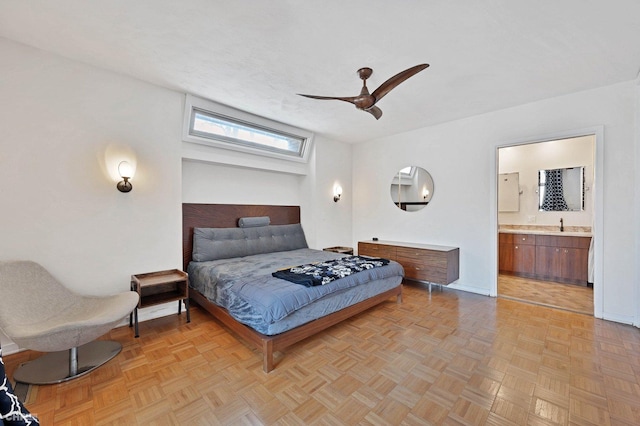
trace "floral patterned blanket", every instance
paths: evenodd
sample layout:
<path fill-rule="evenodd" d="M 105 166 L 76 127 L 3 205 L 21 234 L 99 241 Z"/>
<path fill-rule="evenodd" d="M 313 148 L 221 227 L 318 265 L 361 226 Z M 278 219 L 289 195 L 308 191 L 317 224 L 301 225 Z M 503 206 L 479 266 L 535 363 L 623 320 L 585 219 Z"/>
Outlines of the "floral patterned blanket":
<path fill-rule="evenodd" d="M 365 270 L 383 266 L 389 264 L 389 260 L 380 258 L 376 258 L 357 256 L 347 256 L 339 259 L 316 263 L 302 265 L 284 269 L 271 273 L 275 277 L 308 287 L 325 285 L 333 281 L 350 275 Z"/>

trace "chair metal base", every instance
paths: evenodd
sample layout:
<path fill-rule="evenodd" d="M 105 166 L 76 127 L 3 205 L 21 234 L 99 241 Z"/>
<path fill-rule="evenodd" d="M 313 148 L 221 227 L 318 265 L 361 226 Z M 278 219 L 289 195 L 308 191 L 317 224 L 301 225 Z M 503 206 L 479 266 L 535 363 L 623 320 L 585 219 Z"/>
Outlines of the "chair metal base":
<path fill-rule="evenodd" d="M 102 365 L 116 356 L 122 350 L 122 345 L 114 341 L 93 341 L 77 348 L 73 348 L 68 351 L 50 352 L 32 361 L 23 364 L 15 370 L 13 377 L 16 382 L 39 385 L 54 384 L 80 377 Z"/>

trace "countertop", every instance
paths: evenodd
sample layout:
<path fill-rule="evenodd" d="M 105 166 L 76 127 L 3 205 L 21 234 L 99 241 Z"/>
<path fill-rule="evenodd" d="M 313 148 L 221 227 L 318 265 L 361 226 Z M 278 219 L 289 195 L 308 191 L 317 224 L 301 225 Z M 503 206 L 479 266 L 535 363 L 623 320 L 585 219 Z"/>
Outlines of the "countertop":
<path fill-rule="evenodd" d="M 592 232 L 576 231 L 563 231 L 543 230 L 517 229 L 509 228 L 507 229 L 499 229 L 499 233 L 525 234 L 541 235 L 560 236 L 567 236 L 588 237 L 592 237 Z"/>

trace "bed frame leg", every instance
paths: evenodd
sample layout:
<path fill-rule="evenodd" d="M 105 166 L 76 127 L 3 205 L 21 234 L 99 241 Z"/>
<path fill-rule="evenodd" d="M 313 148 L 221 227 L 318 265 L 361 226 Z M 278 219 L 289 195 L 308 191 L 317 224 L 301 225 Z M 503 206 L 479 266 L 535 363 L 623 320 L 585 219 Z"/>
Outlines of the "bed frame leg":
<path fill-rule="evenodd" d="M 267 341 L 263 341 L 263 371 L 268 374 L 274 368 L 273 359 L 273 344 L 271 340 Z"/>

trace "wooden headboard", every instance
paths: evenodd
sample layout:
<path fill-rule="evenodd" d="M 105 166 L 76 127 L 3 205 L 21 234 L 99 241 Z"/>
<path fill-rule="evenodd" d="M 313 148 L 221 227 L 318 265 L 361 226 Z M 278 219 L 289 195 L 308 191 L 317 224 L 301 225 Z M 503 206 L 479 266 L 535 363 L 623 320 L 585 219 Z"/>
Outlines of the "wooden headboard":
<path fill-rule="evenodd" d="M 183 237 L 183 270 L 186 271 L 188 265 L 191 260 L 193 244 L 193 233 L 195 227 L 208 228 L 224 228 L 237 227 L 239 218 L 246 217 L 269 216 L 273 225 L 280 225 L 300 223 L 300 206 L 250 205 L 218 204 L 197 204 L 183 203 L 182 207 Z"/>

